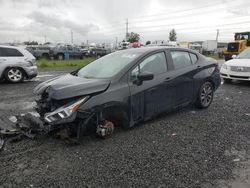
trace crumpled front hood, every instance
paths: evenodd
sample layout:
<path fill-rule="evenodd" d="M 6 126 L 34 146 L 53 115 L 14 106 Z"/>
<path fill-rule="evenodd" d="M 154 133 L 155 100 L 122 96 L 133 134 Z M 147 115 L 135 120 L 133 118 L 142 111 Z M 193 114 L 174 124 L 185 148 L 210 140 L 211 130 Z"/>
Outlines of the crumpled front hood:
<path fill-rule="evenodd" d="M 54 78 L 44 82 L 35 87 L 34 92 L 36 94 L 41 94 L 48 88 L 49 97 L 52 99 L 60 100 L 79 96 L 87 95 L 95 93 L 104 91 L 109 87 L 110 81 L 111 80 L 103 79 L 87 79 L 71 75 L 72 74 L 66 74 L 66 75 Z"/>

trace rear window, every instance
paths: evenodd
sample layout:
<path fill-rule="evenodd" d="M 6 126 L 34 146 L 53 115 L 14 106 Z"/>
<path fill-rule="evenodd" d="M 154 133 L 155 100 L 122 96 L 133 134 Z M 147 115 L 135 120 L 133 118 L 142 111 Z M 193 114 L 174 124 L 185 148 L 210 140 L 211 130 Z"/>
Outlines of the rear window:
<path fill-rule="evenodd" d="M 178 69 L 186 67 L 192 65 L 192 63 L 188 52 L 182 51 L 171 51 L 171 54 L 175 69 Z"/>
<path fill-rule="evenodd" d="M 0 46 L 0 56 L 3 57 L 21 57 L 24 55 L 16 49 L 10 48 L 1 48 Z"/>
<path fill-rule="evenodd" d="M 198 59 L 197 55 L 196 55 L 192 53 L 190 53 L 190 56 L 193 64 L 197 63 Z"/>

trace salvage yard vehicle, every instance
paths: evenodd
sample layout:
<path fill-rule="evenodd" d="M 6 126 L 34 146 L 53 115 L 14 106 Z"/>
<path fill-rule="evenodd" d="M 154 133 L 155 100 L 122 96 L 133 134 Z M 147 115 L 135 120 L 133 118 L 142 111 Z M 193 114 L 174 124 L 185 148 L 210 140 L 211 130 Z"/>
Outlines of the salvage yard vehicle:
<path fill-rule="evenodd" d="M 35 46 L 30 46 L 26 47 L 26 51 L 27 49 L 32 55 L 38 59 L 42 58 L 49 59 L 50 59 L 51 55 L 50 56 L 51 52 L 51 48 L 52 48 L 51 46 L 43 45 L 37 45 Z"/>
<path fill-rule="evenodd" d="M 66 75 L 54 78 L 38 85 L 33 91 L 37 96 L 37 110 L 44 122 L 52 129 L 66 129 L 80 140 L 83 135 L 94 130 L 101 137 L 108 137 L 113 133 L 115 126 L 120 126 L 124 128 L 129 128 L 140 122 L 148 120 L 164 112 L 178 109 L 191 104 L 195 104 L 199 108 L 207 108 L 212 103 L 214 92 L 219 86 L 221 82 L 219 71 L 216 64 L 197 52 L 188 49 L 171 47 L 149 47 L 145 48 L 137 48 L 119 51 L 112 53 L 94 61 L 81 69 Z"/>
<path fill-rule="evenodd" d="M 6 46 L 0 45 L 0 79 L 3 80 L 3 79 L 9 82 L 15 83 L 22 82 L 25 78 L 27 79 L 31 79 L 37 76 L 38 73 L 36 64 L 36 60 L 34 56 L 31 53 L 24 49 L 19 47 L 10 46 Z"/>
<path fill-rule="evenodd" d="M 87 53 L 87 50 L 83 49 L 79 47 L 68 45 L 59 45 L 55 47 L 50 50 L 50 57 L 51 55 L 54 59 L 63 60 L 65 59 L 65 53 L 67 53 L 70 59 L 71 58 L 78 58 L 82 59 L 84 58 L 86 53 Z"/>
<path fill-rule="evenodd" d="M 235 33 L 235 37 L 234 35 L 235 41 L 233 42 L 228 43 L 227 50 L 226 48 L 223 52 L 224 57 L 225 55 L 225 61 L 231 60 L 233 55 L 237 55 L 246 49 L 250 47 L 250 32 L 238 32 L 240 33 Z"/>
<path fill-rule="evenodd" d="M 221 76 L 224 80 L 225 82 L 229 82 L 233 80 L 245 80 L 250 81 L 250 49 L 247 49 L 241 53 L 237 56 L 233 56 L 234 59 L 228 61 L 223 64 L 220 71 Z"/>
<path fill-rule="evenodd" d="M 109 48 L 93 48 L 91 51 L 94 56 L 98 58 L 99 58 L 106 55 L 111 53 L 113 51 Z"/>

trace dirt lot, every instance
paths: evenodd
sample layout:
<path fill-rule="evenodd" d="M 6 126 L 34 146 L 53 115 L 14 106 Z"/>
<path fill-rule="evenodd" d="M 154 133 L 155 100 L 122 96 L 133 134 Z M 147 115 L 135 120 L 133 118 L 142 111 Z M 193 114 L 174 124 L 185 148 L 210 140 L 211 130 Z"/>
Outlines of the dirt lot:
<path fill-rule="evenodd" d="M 215 95 L 214 102 L 208 110 L 197 110 L 193 106 L 174 113 L 162 115 L 161 117 L 145 123 L 127 131 L 121 130 L 116 131 L 112 138 L 105 140 L 98 139 L 93 136 L 86 137 L 80 146 L 67 145 L 61 140 L 47 136 L 34 140 L 25 140 L 7 145 L 4 151 L 0 152 L 0 187 L 160 187 L 193 187 L 203 187 L 207 188 L 218 187 L 250 187 L 250 161 L 249 157 L 250 147 L 250 83 L 239 82 L 230 84 L 222 84 Z M 34 104 L 34 97 L 31 90 L 39 83 L 63 72 L 59 71 L 42 72 L 40 76 L 32 81 L 28 81 L 22 84 L 0 84 L 1 93 L 0 98 L 0 116 L 32 111 Z"/>

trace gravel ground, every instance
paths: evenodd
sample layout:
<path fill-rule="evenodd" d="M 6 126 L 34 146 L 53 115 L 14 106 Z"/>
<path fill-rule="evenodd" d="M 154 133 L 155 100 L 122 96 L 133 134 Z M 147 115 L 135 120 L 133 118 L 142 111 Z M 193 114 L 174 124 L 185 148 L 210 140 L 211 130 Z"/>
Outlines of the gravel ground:
<path fill-rule="evenodd" d="M 15 143 L 7 144 L 5 150 L 0 153 L 0 187 L 157 187 L 161 188 L 166 187 L 172 188 L 177 187 L 203 187 L 207 188 L 218 187 L 250 187 L 249 173 L 250 167 L 249 157 L 250 147 L 250 83 L 239 82 L 230 84 L 223 84 L 216 92 L 212 105 L 207 110 L 198 110 L 192 106 L 179 111 L 163 115 L 153 120 L 144 123 L 130 130 L 117 130 L 111 139 L 104 140 L 98 139 L 93 136 L 89 136 L 84 139 L 81 145 L 75 146 L 65 144 L 62 140 L 50 137 L 41 137 L 35 140 L 25 140 Z M 0 107 L 0 116 L 7 114 L 14 114 L 18 112 L 28 112 L 34 106 L 32 90 L 39 82 L 47 79 L 52 75 L 64 73 L 59 71 L 42 73 L 40 77 L 33 81 L 29 81 L 22 84 L 1 84 Z"/>

